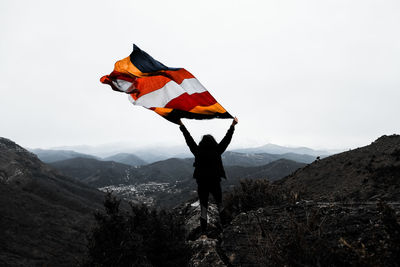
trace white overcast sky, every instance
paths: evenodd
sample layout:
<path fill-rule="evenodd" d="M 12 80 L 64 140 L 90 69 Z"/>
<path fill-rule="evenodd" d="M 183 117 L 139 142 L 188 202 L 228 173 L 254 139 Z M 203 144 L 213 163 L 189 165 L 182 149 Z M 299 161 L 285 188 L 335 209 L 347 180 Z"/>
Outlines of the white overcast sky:
<path fill-rule="evenodd" d="M 185 68 L 192 72 L 225 108 L 240 119 L 234 138 L 234 146 L 254 146 L 269 143 L 317 148 L 352 148 L 367 144 L 384 134 L 400 133 L 400 1 L 337 0 L 293 1 L 277 0 L 247 1 L 187 1 L 115 1 L 54 0 L 34 1 L 1 0 L 0 8 L 0 136 L 11 139 L 24 146 L 45 148 L 64 145 L 96 145 L 115 142 L 129 142 L 138 146 L 161 144 L 177 145 L 184 142 L 177 126 L 148 110 L 128 103 L 127 95 L 113 91 L 98 81 L 100 77 L 111 72 L 116 61 L 130 55 L 134 43 L 167 66 Z M 205 133 L 212 133 L 220 140 L 230 123 L 228 120 L 192 121 L 185 120 L 196 141 Z"/>

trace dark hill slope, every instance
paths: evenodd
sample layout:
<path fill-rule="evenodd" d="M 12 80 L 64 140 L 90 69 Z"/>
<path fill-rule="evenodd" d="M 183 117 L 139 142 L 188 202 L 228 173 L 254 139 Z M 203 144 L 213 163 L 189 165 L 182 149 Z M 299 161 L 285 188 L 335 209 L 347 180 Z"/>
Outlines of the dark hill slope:
<path fill-rule="evenodd" d="M 142 181 L 142 176 L 138 174 L 135 167 L 112 161 L 104 161 L 86 158 L 73 158 L 65 160 L 51 163 L 49 165 L 60 171 L 64 175 L 75 178 L 94 187 L 99 187 L 117 184 L 133 184 Z"/>
<path fill-rule="evenodd" d="M 391 201 L 400 201 L 400 135 L 392 135 L 390 136 L 382 136 L 370 145 L 331 156 L 322 160 L 316 161 L 291 175 L 278 182 L 286 186 L 293 192 L 298 193 L 304 198 L 314 199 L 362 201 L 381 199 Z"/>
<path fill-rule="evenodd" d="M 178 180 L 188 179 L 193 171 L 192 160 L 174 158 L 153 163 L 148 165 L 135 167 L 112 161 L 102 161 L 94 159 L 82 158 L 75 158 L 51 163 L 48 165 L 50 165 L 65 175 L 76 178 L 83 182 L 95 187 L 101 187 L 111 185 L 119 185 L 123 184 L 128 185 L 150 182 L 170 182 Z"/>
<path fill-rule="evenodd" d="M 194 159 L 185 159 L 171 158 L 166 160 L 160 161 L 147 165 L 139 167 L 138 169 L 141 175 L 145 176 L 147 180 L 151 181 L 162 182 L 172 182 L 185 180 L 191 178 L 194 169 L 193 164 Z"/>
<path fill-rule="evenodd" d="M 0 138 L 0 245 L 0 266 L 77 266 L 77 261 L 86 251 L 86 234 L 93 219 L 93 211 L 102 208 L 103 194 L 96 190 L 75 180 L 59 175 L 44 164 L 34 155 L 8 139 Z"/>
<path fill-rule="evenodd" d="M 303 167 L 307 164 L 297 162 L 290 160 L 282 159 L 277 160 L 262 166 L 250 167 L 230 166 L 226 168 L 227 173 L 229 178 L 234 180 L 243 179 L 267 179 L 271 181 L 278 180 L 292 173 L 298 169 Z"/>
<path fill-rule="evenodd" d="M 76 178 L 83 182 L 95 187 L 100 187 L 112 185 L 130 185 L 151 182 L 174 183 L 178 181 L 182 182 L 192 180 L 193 170 L 193 158 L 183 159 L 173 158 L 138 167 L 134 167 L 123 164 L 110 161 L 100 161 L 95 159 L 81 158 L 75 158 L 62 161 L 50 163 L 50 165 L 65 175 Z M 305 166 L 305 164 L 284 159 L 280 159 L 264 165 L 252 167 L 234 166 L 226 166 L 225 169 L 229 178 L 226 184 L 229 185 L 238 184 L 239 179 L 247 179 L 267 178 L 271 180 L 276 180 L 286 176 L 298 169 Z"/>

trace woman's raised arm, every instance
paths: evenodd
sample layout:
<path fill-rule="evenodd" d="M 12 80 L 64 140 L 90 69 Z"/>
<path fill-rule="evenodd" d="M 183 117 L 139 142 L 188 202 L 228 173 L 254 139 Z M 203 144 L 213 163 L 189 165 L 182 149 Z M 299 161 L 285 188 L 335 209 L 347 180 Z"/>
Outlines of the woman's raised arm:
<path fill-rule="evenodd" d="M 178 122 L 178 124 L 181 126 L 179 127 L 183 134 L 186 142 L 191 152 L 195 155 L 196 155 L 198 146 L 192 137 L 189 132 L 184 125 L 180 119 Z"/>

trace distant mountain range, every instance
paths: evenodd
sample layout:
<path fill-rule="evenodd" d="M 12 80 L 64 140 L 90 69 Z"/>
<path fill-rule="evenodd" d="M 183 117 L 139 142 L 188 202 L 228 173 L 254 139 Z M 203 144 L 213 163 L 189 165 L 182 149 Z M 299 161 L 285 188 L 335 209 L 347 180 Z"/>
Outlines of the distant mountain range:
<path fill-rule="evenodd" d="M 131 144 L 125 144 L 120 143 L 116 144 L 107 144 L 99 146 L 88 146 L 84 145 L 80 146 L 65 146 L 47 150 L 75 151 L 75 152 L 93 156 L 107 160 L 112 156 L 123 153 L 124 154 L 134 155 L 147 163 L 151 163 L 171 158 L 187 158 L 192 156 L 188 148 L 184 145 L 176 146 L 161 146 L 163 145 L 145 148 L 136 148 Z M 268 144 L 263 146 L 252 148 L 233 149 L 232 152 L 255 154 L 265 153 L 270 154 L 290 154 L 307 155 L 315 157 L 319 156 L 324 157 L 340 151 L 334 151 L 316 150 L 305 147 L 288 147 L 271 144 Z M 117 161 L 123 163 L 128 163 L 126 160 L 125 162 Z M 32 149 L 31 151 L 36 152 Z"/>
<path fill-rule="evenodd" d="M 194 157 L 185 159 L 173 158 L 141 166 L 132 166 L 125 164 L 112 161 L 103 161 L 91 158 L 72 158 L 70 159 L 49 163 L 49 165 L 60 171 L 62 174 L 79 179 L 81 181 L 95 187 L 100 187 L 125 184 L 125 185 L 152 182 L 167 183 L 180 182 L 192 178 Z M 225 152 L 223 157 L 225 168 L 229 176 L 236 180 L 236 178 L 269 178 L 274 181 L 287 175 L 298 168 L 305 166 L 306 164 L 282 158 L 278 155 L 262 154 L 245 154 L 234 152 Z"/>
<path fill-rule="evenodd" d="M 87 158 L 74 158 L 57 162 L 49 163 L 49 165 L 53 167 L 68 177 L 73 177 L 96 188 L 107 188 L 116 192 L 129 199 L 137 200 L 135 196 L 145 196 L 153 198 L 161 206 L 172 206 L 176 205 L 192 196 L 192 192 L 196 189 L 195 183 L 192 177 L 194 168 L 193 165 L 194 158 L 184 159 L 172 158 L 147 165 L 135 167 L 124 164 L 111 161 L 103 161 Z M 284 159 L 280 159 L 261 166 L 236 166 L 226 165 L 225 168 L 228 178 L 222 182 L 223 189 L 227 189 L 238 184 L 240 179 L 259 179 L 263 178 L 272 180 L 276 180 L 286 176 L 292 173 L 296 170 L 305 166 L 307 164 Z M 134 195 L 129 191 L 135 190 Z M 159 189 L 162 186 L 163 190 Z"/>
<path fill-rule="evenodd" d="M 322 157 L 327 156 L 332 154 L 332 152 L 330 152 L 323 150 L 315 150 L 310 148 L 304 147 L 289 147 L 281 146 L 273 144 L 268 144 L 259 147 L 251 148 L 236 149 L 233 151 L 243 153 L 259 153 L 280 154 L 286 154 L 291 153 L 303 155 L 303 154 L 317 157 L 318 156 Z"/>
<path fill-rule="evenodd" d="M 225 165 L 238 166 L 260 166 L 282 158 L 304 163 L 312 163 L 316 158 L 315 156 L 305 154 L 287 153 L 281 154 L 259 153 L 243 152 L 243 153 L 228 151 L 222 155 L 223 162 Z M 106 161 L 112 161 L 132 166 L 139 166 L 146 165 L 153 162 L 148 162 L 136 155 L 131 153 L 119 153 L 108 157 L 102 158 L 87 154 L 84 154 L 69 150 L 55 150 L 33 149 L 30 151 L 34 153 L 44 162 L 49 163 L 76 158 L 89 158 Z M 193 157 L 190 153 L 186 158 Z M 179 159 L 184 157 L 175 157 Z M 162 161 L 163 159 L 157 161 Z"/>
<path fill-rule="evenodd" d="M 227 151 L 222 156 L 223 164 L 229 166 L 243 166 L 247 167 L 254 166 L 261 166 L 280 159 L 286 159 L 298 162 L 305 163 L 310 163 L 316 160 L 316 157 L 311 155 L 290 153 L 280 154 L 258 153 L 241 153 L 237 152 Z"/>
<path fill-rule="evenodd" d="M 188 198 L 196 187 L 192 178 L 194 158 L 171 158 L 154 162 L 149 164 L 144 160 L 132 153 L 119 153 L 105 158 L 101 158 L 68 150 L 33 150 L 39 158 L 46 162 L 66 176 L 77 179 L 82 182 L 105 191 L 110 190 L 117 192 L 122 196 L 128 199 L 151 203 L 158 200 L 165 206 L 178 204 Z M 229 179 L 223 183 L 223 188 L 227 189 L 238 184 L 240 179 L 244 178 L 253 179 L 266 178 L 272 180 L 279 179 L 314 161 L 316 157 L 311 155 L 291 153 L 278 154 L 260 153 L 243 153 L 228 151 L 221 156 L 226 169 Z M 154 150 L 147 153 L 156 153 Z M 58 161 L 54 159 L 63 159 Z"/>

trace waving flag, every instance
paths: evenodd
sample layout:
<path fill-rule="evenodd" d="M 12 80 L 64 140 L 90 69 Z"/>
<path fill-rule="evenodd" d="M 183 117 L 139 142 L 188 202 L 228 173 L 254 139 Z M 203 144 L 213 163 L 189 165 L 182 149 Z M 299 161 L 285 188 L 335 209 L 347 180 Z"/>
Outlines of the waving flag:
<path fill-rule="evenodd" d="M 181 118 L 200 119 L 223 118 L 233 118 L 212 96 L 191 73 L 182 68 L 170 68 L 166 66 L 154 59 L 135 45 L 133 45 L 133 51 L 130 56 L 116 62 L 114 67 L 114 71 L 109 75 L 104 76 L 99 80 L 105 84 L 109 84 L 113 90 L 123 92 L 129 94 L 129 100 L 135 105 L 139 105 L 154 111 L 170 121 L 175 122 Z"/>

